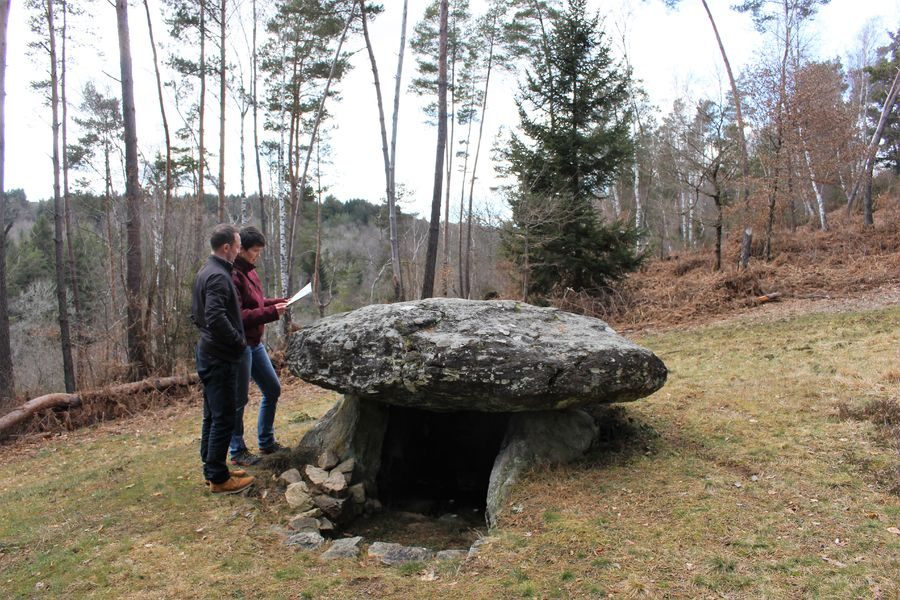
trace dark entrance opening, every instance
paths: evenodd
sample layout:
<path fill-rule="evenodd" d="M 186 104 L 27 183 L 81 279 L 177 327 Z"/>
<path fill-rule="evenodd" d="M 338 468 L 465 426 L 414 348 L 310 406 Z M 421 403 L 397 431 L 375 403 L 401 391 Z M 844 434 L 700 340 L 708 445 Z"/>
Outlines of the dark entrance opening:
<path fill-rule="evenodd" d="M 390 405 L 388 421 L 382 448 L 381 464 L 376 481 L 380 500 L 389 509 L 439 516 L 452 513 L 483 521 L 490 474 L 505 434 L 510 413 L 452 412 L 442 413 Z"/>

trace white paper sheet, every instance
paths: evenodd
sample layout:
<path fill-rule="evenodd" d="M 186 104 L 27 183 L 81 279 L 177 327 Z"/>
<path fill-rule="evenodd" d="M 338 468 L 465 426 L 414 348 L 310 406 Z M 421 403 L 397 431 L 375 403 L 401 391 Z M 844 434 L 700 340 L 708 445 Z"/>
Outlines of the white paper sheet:
<path fill-rule="evenodd" d="M 310 282 L 293 296 L 287 300 L 287 305 L 289 306 L 304 297 L 310 294 L 312 290 L 311 283 Z"/>

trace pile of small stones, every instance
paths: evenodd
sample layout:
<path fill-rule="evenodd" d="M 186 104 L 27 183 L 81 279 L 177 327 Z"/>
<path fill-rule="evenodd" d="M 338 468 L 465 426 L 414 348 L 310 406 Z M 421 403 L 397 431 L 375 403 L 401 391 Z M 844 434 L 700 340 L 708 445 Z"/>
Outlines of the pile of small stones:
<path fill-rule="evenodd" d="M 289 505 L 298 512 L 289 522 L 289 526 L 292 530 L 300 532 L 323 532 L 330 533 L 334 531 L 336 522 L 346 521 L 366 511 L 373 512 L 382 508 L 377 499 L 367 500 L 363 482 L 352 484 L 356 459 L 350 458 L 343 460 L 332 451 L 321 452 L 314 464 L 304 465 L 301 469 L 293 468 L 281 474 L 278 478 L 279 482 L 286 485 L 285 498 Z"/>
<path fill-rule="evenodd" d="M 376 512 L 382 509 L 381 503 L 375 498 L 367 498 L 364 483 L 353 483 L 355 461 L 352 457 L 343 460 L 332 451 L 324 451 L 316 458 L 316 463 L 286 470 L 278 478 L 279 483 L 286 485 L 285 498 L 289 505 L 298 512 L 288 520 L 288 528 L 290 532 L 285 541 L 286 545 L 302 550 L 315 551 L 326 545 L 325 535 L 335 535 L 336 523 L 346 522 L 359 514 Z M 367 556 L 383 564 L 390 566 L 414 561 L 468 559 L 475 556 L 486 537 L 476 541 L 469 550 L 455 549 L 436 551 L 425 548 L 378 541 L 372 542 L 367 549 Z M 320 556 L 324 560 L 358 557 L 361 551 L 362 536 L 336 538 Z"/>

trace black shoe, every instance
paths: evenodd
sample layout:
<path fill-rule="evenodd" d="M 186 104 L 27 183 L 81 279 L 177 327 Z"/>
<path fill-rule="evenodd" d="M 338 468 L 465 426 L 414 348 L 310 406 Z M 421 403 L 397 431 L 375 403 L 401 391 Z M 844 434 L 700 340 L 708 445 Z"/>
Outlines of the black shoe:
<path fill-rule="evenodd" d="M 279 452 L 288 451 L 291 449 L 276 442 L 270 446 L 263 448 L 259 449 L 260 453 L 264 455 L 268 455 L 273 454 Z"/>
<path fill-rule="evenodd" d="M 232 464 L 245 467 L 248 466 L 255 466 L 261 461 L 260 457 L 252 454 L 247 449 L 243 449 L 237 454 L 232 456 L 231 459 Z"/>

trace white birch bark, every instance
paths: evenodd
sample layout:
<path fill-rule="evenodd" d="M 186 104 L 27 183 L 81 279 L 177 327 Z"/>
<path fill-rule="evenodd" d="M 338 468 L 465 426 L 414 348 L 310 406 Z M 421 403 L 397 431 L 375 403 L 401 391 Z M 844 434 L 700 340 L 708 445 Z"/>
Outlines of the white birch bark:
<path fill-rule="evenodd" d="M 824 198 L 816 179 L 811 160 L 810 153 L 803 135 L 802 127 L 798 127 L 798 132 L 803 150 L 803 154 L 805 162 L 810 179 L 810 183 L 816 198 L 817 215 L 819 220 L 821 231 L 828 231 L 827 217 Z"/>
<path fill-rule="evenodd" d="M 695 221 L 694 219 L 694 215 L 696 200 L 696 191 L 695 194 L 695 198 L 689 201 L 688 206 L 687 224 L 688 242 L 690 247 L 694 247 L 694 233 L 693 226 Z"/>
<path fill-rule="evenodd" d="M 640 191 L 640 170 L 636 155 L 633 165 L 633 188 L 635 208 L 635 227 L 639 229 L 643 226 L 643 220 L 642 215 L 643 209 Z"/>
<path fill-rule="evenodd" d="M 621 212 L 621 202 L 618 190 L 618 186 L 615 182 L 611 187 L 612 209 L 613 207 L 614 218 L 618 219 L 619 215 Z"/>

